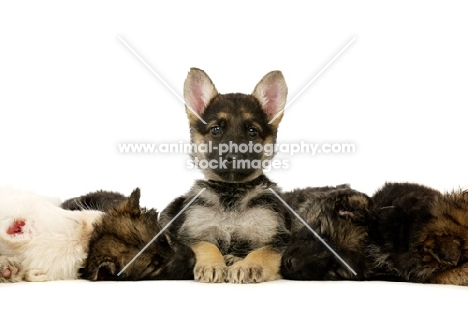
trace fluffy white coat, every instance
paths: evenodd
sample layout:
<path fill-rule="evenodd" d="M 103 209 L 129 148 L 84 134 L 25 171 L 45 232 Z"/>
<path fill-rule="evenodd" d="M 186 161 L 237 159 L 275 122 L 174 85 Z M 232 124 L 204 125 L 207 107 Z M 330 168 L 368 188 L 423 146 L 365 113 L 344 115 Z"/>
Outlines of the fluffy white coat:
<path fill-rule="evenodd" d="M 71 211 L 62 209 L 58 204 L 50 199 L 31 192 L 25 191 L 8 186 L 0 186 L 0 282 L 11 282 L 24 280 L 29 281 L 41 281 L 75 279 L 79 276 L 78 270 L 86 261 L 88 240 L 93 229 L 93 223 L 101 218 L 102 212 L 89 210 L 79 211 Z"/>

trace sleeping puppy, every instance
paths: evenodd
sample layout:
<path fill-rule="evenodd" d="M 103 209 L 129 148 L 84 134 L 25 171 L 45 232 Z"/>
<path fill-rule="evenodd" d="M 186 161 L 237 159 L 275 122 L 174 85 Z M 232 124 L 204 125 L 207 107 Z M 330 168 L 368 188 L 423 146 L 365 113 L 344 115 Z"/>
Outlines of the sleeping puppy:
<path fill-rule="evenodd" d="M 78 211 L 70 211 L 62 209 L 50 200 L 37 194 L 6 186 L 1 186 L 0 192 L 0 282 L 37 281 L 45 281 L 75 279 L 79 277 L 79 268 L 84 265 L 87 253 L 89 239 L 93 229 L 93 224 L 101 218 L 103 212 L 90 210 Z"/>
<path fill-rule="evenodd" d="M 158 217 L 158 211 L 139 207 L 140 191 L 137 187 L 128 197 L 116 192 L 104 191 L 91 192 L 85 195 L 67 200 L 62 205 L 63 209 L 80 210 L 94 209 L 105 211 L 100 221 L 95 223 L 90 239 L 87 261 L 81 272 L 83 278 L 93 281 L 110 281 L 114 280 L 125 281 L 150 280 L 174 280 L 193 279 L 193 270 L 195 263 L 195 256 L 190 247 L 181 243 L 167 232 L 161 232 Z"/>
<path fill-rule="evenodd" d="M 370 239 L 370 244 L 367 251 L 375 279 L 382 279 L 396 277 L 408 282 L 462 285 L 468 285 L 468 192 L 461 190 L 444 193 L 423 185 L 412 183 L 387 183 L 374 194 L 373 198 L 378 212 L 375 219 L 371 224 L 369 233 Z"/>
<path fill-rule="evenodd" d="M 463 285 L 468 285 L 468 192 L 461 190 L 444 193 L 423 185 L 412 183 L 387 183 L 370 198 L 344 186 L 302 189 L 284 194 L 285 199 L 297 212 L 358 274 L 354 275 L 345 269 L 305 226 L 296 223 L 293 227 L 293 242 L 283 255 L 281 271 L 285 278 L 300 280 L 374 280 Z"/>
<path fill-rule="evenodd" d="M 347 184 L 334 187 L 312 187 L 290 191 L 283 194 L 285 200 L 307 224 L 314 231 L 344 260 L 348 267 L 335 256 L 309 228 L 296 218 L 293 220 L 292 235 L 292 242 L 283 255 L 281 265 L 281 274 L 285 279 L 300 280 L 363 280 L 366 276 L 366 256 L 365 252 L 368 234 L 366 225 L 372 216 L 372 203 L 370 198 L 365 194 L 352 189 Z"/>

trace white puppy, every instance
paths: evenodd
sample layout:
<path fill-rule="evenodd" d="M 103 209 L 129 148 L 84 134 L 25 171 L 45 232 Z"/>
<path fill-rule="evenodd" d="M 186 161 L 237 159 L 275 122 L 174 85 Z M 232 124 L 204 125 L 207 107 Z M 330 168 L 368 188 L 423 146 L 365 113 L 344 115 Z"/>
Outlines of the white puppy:
<path fill-rule="evenodd" d="M 51 200 L 31 192 L 24 191 L 7 186 L 0 186 L 0 282 L 14 282 L 23 280 L 30 281 L 41 281 L 74 279 L 79 276 L 78 270 L 85 263 L 87 252 L 88 241 L 93 228 L 93 223 L 101 219 L 102 212 L 89 210 L 77 211 L 64 210 Z"/>

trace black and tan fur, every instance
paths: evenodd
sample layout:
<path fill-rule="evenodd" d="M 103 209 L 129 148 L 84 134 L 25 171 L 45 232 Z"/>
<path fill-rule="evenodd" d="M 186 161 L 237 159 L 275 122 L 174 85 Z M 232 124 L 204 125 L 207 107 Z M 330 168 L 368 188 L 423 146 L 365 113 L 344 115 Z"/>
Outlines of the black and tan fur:
<path fill-rule="evenodd" d="M 367 224 L 372 216 L 373 205 L 371 199 L 365 194 L 357 191 L 346 185 L 342 185 L 334 187 L 312 187 L 294 190 L 283 194 L 284 199 L 307 224 L 317 234 L 354 270 L 355 274 L 342 263 L 316 236 L 313 232 L 298 219 L 294 217 L 292 229 L 292 243 L 286 250 L 282 258 L 281 273 L 284 278 L 295 280 L 363 280 L 366 276 L 366 249 L 368 234 Z"/>
<path fill-rule="evenodd" d="M 181 243 L 167 232 L 161 233 L 161 228 L 158 219 L 158 212 L 153 209 L 142 208 L 139 204 L 140 191 L 137 187 L 128 198 L 117 192 L 99 191 L 65 201 L 63 207 L 71 210 L 90 209 L 105 211 L 101 220 L 94 225 L 94 229 L 89 242 L 89 249 L 86 264 L 82 271 L 82 277 L 93 281 L 112 280 L 132 281 L 141 280 L 174 280 L 193 279 L 193 269 L 195 262 L 194 254 L 190 247 Z M 155 238 L 159 234 L 160 234 L 123 272 L 119 273 L 127 264 Z"/>
<path fill-rule="evenodd" d="M 377 279 L 383 279 L 396 277 L 408 282 L 464 285 L 468 285 L 468 191 L 459 191 L 443 193 L 436 190 L 422 185 L 410 183 L 387 183 L 373 195 L 373 199 L 378 209 L 378 213 L 370 231 L 371 243 L 368 249 L 369 259 Z"/>
<path fill-rule="evenodd" d="M 197 260 L 194 272 L 195 280 L 203 282 L 222 282 L 245 283 L 269 281 L 280 277 L 279 270 L 282 251 L 289 241 L 290 218 L 283 205 L 268 188 L 280 192 L 279 188 L 263 174 L 263 167 L 237 169 L 232 165 L 238 160 L 260 161 L 271 159 L 274 154 L 232 152 L 221 154 L 215 150 L 211 153 L 198 150 L 191 154 L 192 159 L 222 161 L 227 167 L 202 170 L 206 179 L 196 181 L 192 189 L 182 196 L 174 200 L 161 214 L 161 222 L 163 226 L 175 217 L 201 190 L 206 189 L 174 222 L 168 229 L 183 242 L 192 246 Z M 282 75 L 279 71 L 270 72 L 258 83 L 251 95 L 241 94 L 219 94 L 211 80 L 204 71 L 192 68 L 187 77 L 184 87 L 184 94 L 188 107 L 187 112 L 189 120 L 192 143 L 197 145 L 210 143 L 215 146 L 232 142 L 238 144 L 272 144 L 276 142 L 277 129 L 280 121 L 287 94 L 287 88 Z M 279 116 L 270 125 L 269 122 L 278 112 Z M 203 123 L 193 112 L 199 115 L 207 124 Z"/>

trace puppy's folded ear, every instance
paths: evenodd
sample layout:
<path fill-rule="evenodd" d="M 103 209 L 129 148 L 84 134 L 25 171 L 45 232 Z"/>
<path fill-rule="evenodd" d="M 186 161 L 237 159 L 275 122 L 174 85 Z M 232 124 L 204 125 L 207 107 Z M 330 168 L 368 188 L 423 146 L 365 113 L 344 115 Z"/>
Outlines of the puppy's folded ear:
<path fill-rule="evenodd" d="M 335 209 L 338 213 L 341 218 L 350 219 L 353 223 L 360 224 L 367 224 L 372 214 L 372 208 L 373 204 L 371 199 L 367 195 L 361 194 L 349 194 L 345 191 L 337 196 L 334 203 Z"/>
<path fill-rule="evenodd" d="M 94 272 L 89 279 L 93 281 L 100 281 L 113 280 L 116 278 L 117 270 L 117 266 L 114 262 L 110 261 L 103 261 L 99 266 Z"/>
<path fill-rule="evenodd" d="M 274 123 L 278 124 L 282 117 L 284 108 L 286 103 L 288 89 L 286 83 L 282 74 L 280 71 L 272 71 L 265 75 L 261 80 L 256 86 L 252 94 L 255 97 L 259 100 L 262 107 L 264 111 L 271 119 L 275 117 Z M 276 118 L 277 113 L 278 115 Z"/>
<path fill-rule="evenodd" d="M 188 74 L 184 84 L 184 97 L 188 108 L 194 112 L 199 115 L 203 113 L 212 98 L 216 96 L 218 93 L 213 83 L 207 74 L 203 70 L 195 68 L 191 68 Z M 190 117 L 191 111 L 187 111 Z"/>

